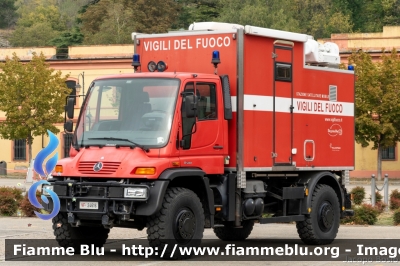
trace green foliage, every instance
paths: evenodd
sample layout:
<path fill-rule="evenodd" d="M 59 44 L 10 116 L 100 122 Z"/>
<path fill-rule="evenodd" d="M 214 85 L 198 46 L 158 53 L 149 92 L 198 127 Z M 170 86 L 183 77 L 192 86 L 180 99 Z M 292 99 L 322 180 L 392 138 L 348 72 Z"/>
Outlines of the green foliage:
<path fill-rule="evenodd" d="M 261 0 L 220 0 L 220 3 L 223 8 L 220 12 L 220 16 L 216 19 L 222 22 L 235 23 L 243 25 L 250 25 L 297 32 L 301 32 L 300 22 L 294 18 L 293 2 L 292 0 L 272 1 L 266 6 L 265 1 Z"/>
<path fill-rule="evenodd" d="M 32 150 L 31 148 L 33 137 L 45 134 L 47 134 L 47 129 L 54 133 L 60 132 L 54 124 L 62 122 L 63 118 L 61 115 L 64 111 L 65 99 L 70 92 L 65 83 L 67 77 L 62 77 L 60 71 L 49 68 L 49 64 L 45 62 L 45 58 L 43 54 L 39 55 L 34 54 L 31 61 L 24 65 L 14 53 L 13 58 L 7 58 L 5 63 L 0 65 L 2 71 L 0 74 L 0 111 L 5 112 L 6 119 L 0 125 L 0 136 L 4 139 L 26 139 L 29 146 L 29 162 L 32 157 Z"/>
<path fill-rule="evenodd" d="M 50 45 L 55 45 L 57 48 L 57 58 L 68 58 L 68 47 L 70 46 L 82 44 L 84 37 L 82 33 L 80 32 L 79 28 L 76 28 L 72 31 L 63 33 L 57 37 L 49 41 Z"/>
<path fill-rule="evenodd" d="M 398 209 L 394 211 L 393 216 L 394 225 L 399 225 L 400 223 L 400 209 Z"/>
<path fill-rule="evenodd" d="M 377 209 L 379 213 L 383 213 L 383 212 L 387 206 L 386 204 L 381 201 L 377 202 L 376 201 L 375 208 Z"/>
<path fill-rule="evenodd" d="M 393 189 L 395 190 L 391 190 L 393 191 L 391 192 L 389 197 L 392 198 L 400 199 L 400 193 L 398 189 Z"/>
<path fill-rule="evenodd" d="M 15 0 L 1 0 L 0 3 L 0 28 L 8 28 L 12 26 L 16 21 L 17 17 L 16 10 L 14 6 L 14 4 Z"/>
<path fill-rule="evenodd" d="M 66 24 L 66 28 L 70 30 L 76 27 L 78 23 L 77 20 L 79 13 L 83 6 L 89 5 L 88 4 L 92 1 L 90 0 L 58 0 L 57 5 L 59 9 L 61 15 Z"/>
<path fill-rule="evenodd" d="M 14 197 L 15 200 L 19 203 L 23 198 L 21 189 L 14 187 L 10 187 L 2 186 L 4 187 L 0 187 L 0 193 L 6 192 L 7 191 L 12 193 Z"/>
<path fill-rule="evenodd" d="M 17 11 L 20 15 L 15 30 L 10 39 L 11 44 L 14 46 L 40 46 L 49 45 L 49 41 L 54 38 L 63 31 L 66 30 L 66 24 L 57 7 L 55 1 L 49 0 L 43 0 L 29 1 L 25 6 L 21 0 L 16 4 L 20 6 Z"/>
<path fill-rule="evenodd" d="M 81 31 L 85 36 L 84 44 L 111 44 L 132 43 L 131 32 L 152 33 L 157 33 L 166 32 L 178 16 L 178 7 L 173 0 L 158 1 L 154 0 L 139 0 L 135 1 L 123 0 L 100 0 L 98 3 L 88 6 L 85 13 L 80 16 L 82 23 Z"/>
<path fill-rule="evenodd" d="M 382 202 L 383 196 L 379 193 L 381 192 L 377 191 L 375 193 L 375 197 L 376 203 Z"/>
<path fill-rule="evenodd" d="M 374 1 L 354 0 L 350 1 L 342 0 L 284 0 L 276 1 L 254 0 L 167 0 L 163 1 L 149 0 L 1 0 L 0 5 L 0 27 L 9 27 L 15 23 L 16 17 L 15 13 L 19 15 L 15 34 L 11 40 L 11 44 L 15 46 L 29 46 L 48 45 L 54 43 L 53 39 L 66 43 L 63 39 L 70 38 L 64 34 L 72 34 L 74 27 L 79 27 L 83 35 L 85 44 L 108 44 L 131 43 L 131 32 L 154 33 L 165 32 L 169 29 L 187 29 L 191 23 L 205 21 L 218 21 L 246 25 L 250 25 L 303 33 L 312 35 L 316 38 L 329 37 L 331 33 L 368 32 L 382 31 L 382 27 L 386 25 L 400 25 L 400 0 L 378 0 Z M 78 41 L 71 44 L 79 44 Z M 11 4 L 15 2 L 15 7 Z M 44 35 L 46 31 L 48 36 Z"/>
<path fill-rule="evenodd" d="M 341 220 L 342 225 L 343 224 L 347 224 L 368 225 L 373 225 L 377 222 L 380 211 L 379 209 L 369 204 L 363 204 L 360 206 L 358 206 L 354 208 L 354 216 L 350 217 L 347 217 Z"/>
<path fill-rule="evenodd" d="M 394 198 L 390 198 L 390 208 L 391 210 L 395 210 L 400 208 L 400 199 Z"/>
<path fill-rule="evenodd" d="M 355 211 L 354 222 L 357 224 L 364 225 L 369 224 L 367 225 L 372 225 L 376 223 L 379 212 L 376 208 L 373 207 L 369 204 L 364 204 L 359 207 L 355 209 Z"/>
<path fill-rule="evenodd" d="M 34 211 L 39 212 L 42 210 L 38 208 L 37 208 L 31 204 L 30 200 L 29 202 L 28 194 L 26 194 L 20 204 L 20 208 L 23 214 L 28 217 L 34 217 L 35 215 Z M 41 202 L 41 193 L 38 191 L 36 191 L 36 197 L 39 202 Z"/>
<path fill-rule="evenodd" d="M 223 9 L 219 2 L 214 0 L 177 0 L 177 2 L 180 7 L 178 16 L 176 22 L 172 24 L 171 28 L 176 29 L 186 29 L 194 22 L 214 21 L 219 15 L 221 10 Z"/>
<path fill-rule="evenodd" d="M 396 189 L 392 191 L 390 195 L 390 209 L 392 210 L 396 210 L 400 208 L 400 192 Z"/>
<path fill-rule="evenodd" d="M 361 146 L 366 147 L 372 143 L 372 149 L 378 149 L 378 180 L 381 180 L 381 150 L 395 145 L 400 139 L 400 120 L 397 118 L 400 117 L 400 95 L 399 91 L 400 85 L 400 76 L 396 73 L 400 73 L 400 61 L 395 48 L 388 54 L 384 54 L 381 58 L 381 62 L 373 63 L 370 55 L 362 51 L 355 52 L 349 58 L 349 64 L 355 65 L 355 73 L 357 77 L 355 85 L 355 106 L 356 104 L 355 120 L 356 142 L 361 144 Z"/>
<path fill-rule="evenodd" d="M 18 209 L 20 201 L 22 198 L 21 190 L 11 187 L 4 187 L 0 188 L 0 215 L 9 216 L 15 214 Z"/>
<path fill-rule="evenodd" d="M 353 194 L 353 200 L 354 204 L 358 205 L 362 204 L 363 201 L 365 197 L 365 189 L 364 187 L 356 186 L 358 187 L 354 187 L 351 191 L 352 196 Z"/>

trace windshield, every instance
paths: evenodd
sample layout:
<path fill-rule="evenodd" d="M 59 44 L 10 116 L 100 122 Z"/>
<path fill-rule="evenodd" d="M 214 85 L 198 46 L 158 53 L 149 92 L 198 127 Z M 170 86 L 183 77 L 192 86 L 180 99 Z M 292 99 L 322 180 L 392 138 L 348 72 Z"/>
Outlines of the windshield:
<path fill-rule="evenodd" d="M 169 138 L 179 87 L 179 80 L 175 79 L 168 79 L 127 78 L 123 79 L 112 79 L 95 81 L 88 94 L 84 108 L 82 110 L 76 129 L 77 144 L 80 146 L 93 145 L 138 145 L 157 148 L 165 146 Z"/>

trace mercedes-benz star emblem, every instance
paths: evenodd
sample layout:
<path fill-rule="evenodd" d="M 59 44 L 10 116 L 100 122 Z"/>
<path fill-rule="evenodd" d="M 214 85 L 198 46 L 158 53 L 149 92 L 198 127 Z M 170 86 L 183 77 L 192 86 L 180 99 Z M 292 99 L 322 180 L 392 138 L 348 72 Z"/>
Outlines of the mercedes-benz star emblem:
<path fill-rule="evenodd" d="M 103 167 L 103 163 L 102 162 L 98 162 L 93 166 L 93 170 L 96 172 L 100 171 Z"/>

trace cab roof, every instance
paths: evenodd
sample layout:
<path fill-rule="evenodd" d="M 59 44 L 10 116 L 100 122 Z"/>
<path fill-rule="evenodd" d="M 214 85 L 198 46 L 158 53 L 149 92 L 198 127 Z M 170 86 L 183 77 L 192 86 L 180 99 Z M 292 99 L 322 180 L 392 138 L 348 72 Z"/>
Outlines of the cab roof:
<path fill-rule="evenodd" d="M 201 73 L 175 72 L 137 72 L 135 73 L 119 74 L 102 76 L 95 79 L 94 81 L 98 80 L 109 79 L 131 78 L 176 78 L 180 79 L 199 78 L 203 78 L 212 79 L 219 78 L 219 76 L 214 74 Z"/>

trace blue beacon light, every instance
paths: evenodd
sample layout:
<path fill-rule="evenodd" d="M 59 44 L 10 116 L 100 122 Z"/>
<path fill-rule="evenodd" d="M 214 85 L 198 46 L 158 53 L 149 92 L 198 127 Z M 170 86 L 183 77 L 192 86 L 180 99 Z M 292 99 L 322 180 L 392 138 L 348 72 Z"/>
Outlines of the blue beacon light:
<path fill-rule="evenodd" d="M 217 66 L 215 65 L 220 63 L 220 56 L 219 51 L 216 50 L 212 52 L 212 62 L 215 66 Z"/>
<path fill-rule="evenodd" d="M 140 56 L 139 54 L 135 54 L 133 55 L 132 66 L 133 66 L 135 71 L 137 71 L 137 68 L 141 66 L 140 61 Z"/>
<path fill-rule="evenodd" d="M 217 68 L 218 64 L 220 64 L 221 63 L 220 58 L 220 54 L 218 50 L 216 50 L 212 52 L 212 62 L 210 63 L 214 64 L 214 68 L 215 68 L 214 74 L 217 74 Z"/>
<path fill-rule="evenodd" d="M 352 65 L 348 65 L 348 70 L 352 70 L 353 71 L 354 70 L 354 66 Z"/>

